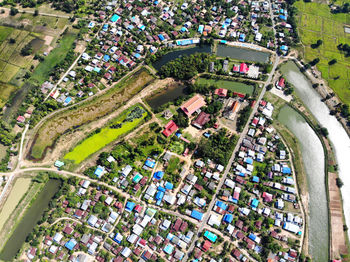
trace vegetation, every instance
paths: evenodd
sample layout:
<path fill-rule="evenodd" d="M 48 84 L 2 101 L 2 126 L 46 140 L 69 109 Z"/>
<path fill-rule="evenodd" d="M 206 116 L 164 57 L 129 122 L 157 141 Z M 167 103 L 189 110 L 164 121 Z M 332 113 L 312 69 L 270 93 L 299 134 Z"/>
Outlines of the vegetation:
<path fill-rule="evenodd" d="M 104 128 L 97 130 L 100 132 L 93 132 L 93 134 L 83 141 L 70 152 L 65 155 L 64 159 L 73 160 L 75 164 L 79 164 L 89 156 L 94 153 L 98 151 L 121 136 L 129 132 L 139 125 L 142 121 L 147 116 L 147 112 L 140 106 L 137 106 L 130 109 L 123 113 L 108 126 Z"/>
<path fill-rule="evenodd" d="M 204 53 L 199 53 L 188 56 L 184 56 L 175 60 L 169 62 L 165 65 L 160 68 L 159 73 L 161 77 L 173 77 L 177 79 L 181 79 L 186 80 L 190 79 L 199 73 L 205 72 L 209 65 L 209 55 Z"/>
<path fill-rule="evenodd" d="M 248 120 L 249 117 L 252 111 L 252 108 L 250 106 L 246 106 L 241 110 L 238 119 L 237 117 L 237 122 L 236 127 L 237 125 L 237 130 L 238 132 L 242 132 L 245 125 Z"/>
<path fill-rule="evenodd" d="M 215 87 L 216 88 L 222 88 L 227 89 L 233 92 L 236 92 L 245 94 L 252 95 L 254 91 L 254 86 L 244 83 L 233 81 L 225 80 L 211 79 L 203 78 L 199 78 L 196 82 L 196 83 L 203 84 L 211 85 Z"/>
<path fill-rule="evenodd" d="M 232 152 L 236 144 L 237 140 L 237 136 L 228 134 L 230 133 L 224 128 L 221 128 L 218 132 L 213 134 L 207 139 L 203 138 L 200 142 L 197 149 L 195 153 L 195 157 L 207 159 L 210 159 L 214 161 L 223 165 L 227 164 L 230 158 Z"/>

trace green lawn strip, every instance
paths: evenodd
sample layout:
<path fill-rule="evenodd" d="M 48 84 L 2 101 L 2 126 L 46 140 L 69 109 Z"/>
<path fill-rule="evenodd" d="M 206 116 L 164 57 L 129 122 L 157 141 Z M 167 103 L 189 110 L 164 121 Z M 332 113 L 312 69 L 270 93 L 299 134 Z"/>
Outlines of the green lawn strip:
<path fill-rule="evenodd" d="M 45 60 L 38 65 L 33 74 L 31 78 L 32 79 L 36 80 L 41 84 L 48 79 L 50 73 L 53 69 L 55 65 L 61 62 L 65 57 L 68 52 L 72 47 L 73 43 L 76 38 L 76 34 L 71 32 L 67 33 L 66 33 L 59 43 L 57 47 L 51 51 L 49 55 L 45 58 Z"/>
<path fill-rule="evenodd" d="M 223 88 L 236 92 L 252 95 L 254 91 L 254 87 L 246 84 L 234 81 L 225 80 L 221 80 L 202 78 L 200 78 L 196 81 L 200 84 L 205 84 L 214 85 L 218 87 L 219 88 Z"/>
<path fill-rule="evenodd" d="M 139 125 L 147 115 L 147 111 L 143 113 L 141 118 L 137 118 L 130 122 L 122 122 L 127 116 L 136 106 L 135 106 L 122 113 L 122 115 L 117 118 L 110 123 L 107 127 L 102 128 L 100 132 L 93 135 L 82 141 L 82 143 L 77 146 L 70 152 L 65 155 L 63 159 L 73 160 L 77 164 L 81 163 L 85 159 L 92 154 L 98 151 L 107 145 L 115 140 L 120 136 L 129 132 Z M 123 124 L 120 128 L 112 128 L 113 125 Z"/>
<path fill-rule="evenodd" d="M 15 28 L 0 26 L 0 43 L 7 39 L 10 34 L 11 34 L 14 29 Z"/>

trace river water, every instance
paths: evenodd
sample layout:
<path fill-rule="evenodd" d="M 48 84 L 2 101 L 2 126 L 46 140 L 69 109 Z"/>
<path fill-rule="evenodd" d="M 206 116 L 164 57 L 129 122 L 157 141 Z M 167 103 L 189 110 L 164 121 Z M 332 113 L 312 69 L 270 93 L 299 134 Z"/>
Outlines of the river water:
<path fill-rule="evenodd" d="M 308 80 L 299 70 L 294 62 L 289 62 L 280 68 L 288 80 L 294 85 L 297 94 L 312 113 L 321 125 L 327 128 L 329 133 L 329 138 L 333 146 L 338 166 L 339 175 L 344 184 L 341 189 L 343 201 L 343 207 L 345 215 L 346 224 L 350 226 L 350 177 L 348 174 L 350 171 L 350 163 L 349 159 L 350 155 L 350 139 L 340 123 L 339 123 L 335 117 L 330 115 L 327 106 L 322 102 L 319 94 L 313 89 L 311 84 Z"/>
<path fill-rule="evenodd" d="M 328 215 L 325 178 L 323 147 L 317 135 L 300 114 L 289 106 L 284 106 L 281 110 L 278 116 L 278 120 L 290 130 L 299 141 L 304 167 L 306 173 L 308 185 L 309 201 L 308 231 L 309 241 L 309 251 L 314 261 L 321 262 L 328 262 L 329 250 Z"/>
<path fill-rule="evenodd" d="M 52 179 L 48 181 L 31 206 L 26 212 L 14 231 L 11 236 L 2 250 L 0 254 L 0 260 L 8 261 L 12 261 L 14 257 L 22 246 L 26 238 L 41 218 L 50 201 L 59 189 L 61 184 L 61 181 Z"/>

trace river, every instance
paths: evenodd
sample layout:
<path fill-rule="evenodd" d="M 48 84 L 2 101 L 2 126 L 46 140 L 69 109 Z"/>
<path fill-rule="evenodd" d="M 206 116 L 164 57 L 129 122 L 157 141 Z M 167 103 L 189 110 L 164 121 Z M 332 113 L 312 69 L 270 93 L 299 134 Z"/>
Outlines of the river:
<path fill-rule="evenodd" d="M 22 246 L 26 238 L 41 218 L 50 201 L 59 189 L 61 184 L 59 180 L 50 179 L 46 184 L 34 201 L 30 207 L 26 212 L 9 239 L 0 254 L 0 260 L 8 261 L 12 260 Z"/>
<path fill-rule="evenodd" d="M 334 149 L 337 162 L 339 175 L 344 184 L 341 190 L 343 201 L 343 208 L 345 216 L 346 224 L 350 226 L 350 177 L 348 174 L 350 170 L 350 163 L 349 159 L 350 153 L 350 140 L 345 130 L 335 117 L 330 115 L 330 112 L 327 106 L 322 102 L 319 94 L 312 87 L 310 82 L 299 70 L 297 66 L 294 62 L 287 62 L 281 69 L 288 81 L 294 85 L 296 93 L 310 110 L 320 124 L 328 129 L 329 137 Z"/>
<path fill-rule="evenodd" d="M 278 116 L 278 120 L 288 128 L 295 136 L 299 142 L 304 166 L 307 178 L 309 198 L 309 212 L 308 221 L 309 251 L 314 261 L 321 262 L 327 262 L 329 255 L 329 248 L 328 215 L 325 178 L 324 159 L 323 147 L 318 137 L 302 116 L 289 106 L 284 106 L 281 110 Z"/>

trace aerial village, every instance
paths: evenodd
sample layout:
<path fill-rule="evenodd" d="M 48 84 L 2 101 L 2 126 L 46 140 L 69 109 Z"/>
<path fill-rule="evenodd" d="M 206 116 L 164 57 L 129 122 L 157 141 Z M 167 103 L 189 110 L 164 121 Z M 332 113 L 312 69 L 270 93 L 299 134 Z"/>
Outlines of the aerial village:
<path fill-rule="evenodd" d="M 143 124 L 141 132 L 100 153 L 98 157 L 84 166 L 84 177 L 73 182 L 65 195 L 57 199 L 57 206 L 46 215 L 55 222 L 45 231 L 45 236 L 40 245 L 25 250 L 26 259 L 34 261 L 45 259 L 61 261 L 217 261 L 297 261 L 301 250 L 305 225 L 289 150 L 273 126 L 274 105 L 264 100 L 260 101 L 253 119 L 247 119 L 254 105 L 262 83 L 268 76 L 267 63 L 256 63 L 213 58 L 205 72 L 209 74 L 238 77 L 249 83 L 254 92 L 247 94 L 209 85 L 197 84 L 197 88 L 178 105 L 173 104 L 158 113 L 149 108 L 146 101 L 141 101 L 152 116 L 152 121 Z M 287 22 L 286 4 L 281 1 L 242 1 L 237 5 L 230 5 L 231 0 L 224 1 L 228 8 L 218 5 L 209 5 L 204 1 L 185 2 L 175 5 L 170 1 L 138 1 L 108 2 L 102 10 L 95 14 L 95 18 L 84 25 L 88 28 L 85 39 L 87 47 L 73 67 L 58 85 L 48 81 L 41 86 L 41 92 L 57 102 L 63 107 L 82 101 L 117 83 L 119 79 L 141 65 L 153 62 L 172 48 L 182 48 L 205 42 L 206 37 L 216 38 L 218 45 L 248 47 L 258 50 L 276 51 L 283 55 L 288 53 L 288 45 L 293 39 L 293 28 Z M 23 124 L 30 118 L 31 112 L 27 111 L 26 115 L 18 115 L 17 122 Z M 274 86 L 282 91 L 285 87 L 285 80 L 279 77 Z M 65 161 L 57 160 L 54 164 L 58 171 L 65 168 Z M 242 128 L 250 121 L 247 133 Z M 273 30 L 265 30 L 273 25 Z"/>
<path fill-rule="evenodd" d="M 270 13 L 270 3 L 266 1 L 242 1 L 237 5 L 231 5 L 231 1 L 225 1 L 225 6 L 204 6 L 209 4 L 203 1 L 185 2 L 177 6 L 170 2 L 142 0 L 144 1 L 125 1 L 120 4 L 116 1 L 107 2 L 103 9 L 95 14 L 95 19 L 86 23 L 87 31 L 84 38 L 87 44 L 86 50 L 81 54 L 77 64 L 63 79 L 57 86 L 49 80 L 42 85 L 41 91 L 57 101 L 60 106 L 67 106 L 85 99 L 114 84 L 123 76 L 143 62 L 149 63 L 168 50 L 174 48 L 184 48 L 198 44 L 207 37 L 218 39 L 220 45 L 246 47 L 258 50 L 276 50 L 282 54 L 287 54 L 289 45 L 293 40 L 294 35 L 292 26 L 286 22 L 288 15 L 285 2 L 277 1 L 271 4 L 272 13 Z M 265 70 L 258 64 L 229 64 L 227 60 L 223 62 L 221 74 L 240 74 L 252 79 L 265 79 L 258 76 Z M 18 123 L 23 124 L 29 119 L 31 114 L 30 109 L 25 116 L 20 114 L 17 119 Z M 271 29 L 274 22 L 275 26 Z"/>

